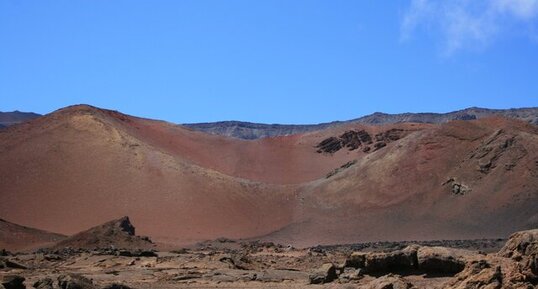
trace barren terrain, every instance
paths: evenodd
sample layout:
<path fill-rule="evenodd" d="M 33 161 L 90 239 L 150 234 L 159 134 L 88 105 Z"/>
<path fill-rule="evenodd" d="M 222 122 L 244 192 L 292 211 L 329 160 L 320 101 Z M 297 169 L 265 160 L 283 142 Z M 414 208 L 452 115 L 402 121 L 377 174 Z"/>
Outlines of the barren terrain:
<path fill-rule="evenodd" d="M 128 214 L 137 225 L 139 233 L 161 243 L 184 245 L 221 237 L 270 241 L 302 247 L 324 244 L 339 244 L 374 241 L 505 238 L 513 231 L 534 228 L 538 223 L 538 127 L 522 121 L 497 117 L 435 124 L 403 123 L 371 126 L 349 123 L 303 134 L 248 140 L 206 134 L 161 121 L 143 119 L 89 106 L 80 105 L 65 108 L 45 116 L 0 130 L 0 216 L 12 222 L 66 235 L 71 235 L 100 223 Z"/>
<path fill-rule="evenodd" d="M 141 239 L 134 234 L 134 227 L 127 218 L 121 218 L 90 229 L 54 245 L 31 252 L 13 254 L 5 251 L 0 258 L 0 278 L 5 289 L 31 287 L 44 289 L 65 288 L 95 289 L 128 288 L 362 288 L 366 289 L 387 288 L 535 288 L 538 283 L 537 250 L 538 246 L 538 230 L 514 233 L 508 241 L 502 240 L 473 240 L 448 242 L 444 241 L 413 243 L 390 242 L 357 244 L 350 246 L 335 246 L 298 249 L 294 247 L 256 241 L 252 242 L 239 242 L 222 238 L 175 250 L 159 251 L 152 249 L 135 249 L 132 245 L 141 241 L 151 243 L 150 239 Z M 485 248 L 487 252 L 473 250 L 474 246 Z M 91 242 L 96 239 L 92 235 L 99 236 L 99 242 Z"/>

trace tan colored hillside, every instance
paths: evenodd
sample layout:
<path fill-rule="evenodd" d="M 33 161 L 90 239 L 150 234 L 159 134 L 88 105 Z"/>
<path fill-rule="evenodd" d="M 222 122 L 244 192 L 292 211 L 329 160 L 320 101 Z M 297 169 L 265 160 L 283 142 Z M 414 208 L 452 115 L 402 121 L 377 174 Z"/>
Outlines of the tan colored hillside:
<path fill-rule="evenodd" d="M 506 236 L 509 232 L 538 225 L 538 127 L 524 122 L 499 118 L 489 118 L 473 121 L 456 121 L 441 125 L 408 123 L 372 127 L 350 124 L 310 133 L 248 141 L 205 134 L 164 122 L 138 118 L 88 106 L 74 106 L 0 131 L 0 216 L 34 227 L 66 234 L 72 234 L 122 215 L 129 215 L 137 225 L 138 233 L 159 242 L 188 243 L 221 237 L 238 238 L 263 238 L 301 245 L 389 239 L 420 239 Z"/>

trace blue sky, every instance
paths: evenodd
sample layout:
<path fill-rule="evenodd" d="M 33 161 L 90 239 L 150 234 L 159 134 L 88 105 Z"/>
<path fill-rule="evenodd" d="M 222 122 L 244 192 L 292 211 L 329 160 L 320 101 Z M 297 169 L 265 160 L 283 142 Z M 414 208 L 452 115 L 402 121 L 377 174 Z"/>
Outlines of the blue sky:
<path fill-rule="evenodd" d="M 0 111 L 22 110 L 46 113 L 71 104 L 86 103 L 135 115 L 166 120 L 178 123 L 225 120 L 238 120 L 272 123 L 312 123 L 349 119 L 377 111 L 392 113 L 405 112 L 444 112 L 474 106 L 497 108 L 538 106 L 538 0 L 459 0 L 443 1 L 421 0 L 374 1 L 288 1 L 243 1 L 227 0 L 139 1 L 135 0 L 95 1 L 36 1 L 0 0 Z"/>

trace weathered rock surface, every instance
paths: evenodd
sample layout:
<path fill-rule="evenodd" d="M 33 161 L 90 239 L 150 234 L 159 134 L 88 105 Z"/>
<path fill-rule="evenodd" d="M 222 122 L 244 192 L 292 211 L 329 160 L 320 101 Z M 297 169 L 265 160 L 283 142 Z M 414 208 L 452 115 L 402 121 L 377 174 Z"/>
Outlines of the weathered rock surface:
<path fill-rule="evenodd" d="M 342 140 L 339 139 L 335 137 L 330 137 L 326 139 L 325 139 L 319 143 L 316 147 L 318 148 L 317 152 L 320 153 L 334 153 L 340 150 L 343 146 Z"/>
<path fill-rule="evenodd" d="M 58 286 L 62 289 L 94 289 L 96 288 L 93 283 L 93 281 L 81 275 L 75 274 L 66 274 L 64 275 L 60 275 L 58 278 Z"/>
<path fill-rule="evenodd" d="M 364 130 L 348 130 L 338 137 L 333 136 L 325 139 L 316 146 L 318 153 L 327 153 L 332 154 L 345 147 L 348 151 L 352 151 L 364 146 L 362 150 L 364 152 L 369 152 L 371 148 L 367 145 L 373 144 L 373 140 L 370 134 Z M 374 138 L 376 142 L 373 145 L 375 151 L 385 147 L 389 143 L 403 138 L 408 132 L 402 129 L 390 129 L 386 131 L 376 134 Z"/>
<path fill-rule="evenodd" d="M 502 249 L 495 255 L 490 255 L 468 262 L 462 272 L 456 275 L 457 279 L 449 283 L 447 288 L 452 289 L 493 288 L 535 288 L 538 284 L 538 278 L 536 268 L 536 255 L 538 252 L 538 230 L 531 230 L 514 233 L 510 238 Z"/>
<path fill-rule="evenodd" d="M 34 282 L 33 287 L 37 289 L 52 289 L 55 287 L 53 286 L 54 282 L 53 279 L 49 278 L 45 278 L 41 279 L 37 280 L 39 281 Z"/>
<path fill-rule="evenodd" d="M 326 263 L 312 273 L 309 278 L 311 284 L 322 284 L 331 282 L 337 278 L 336 269 L 333 263 Z"/>
<path fill-rule="evenodd" d="M 470 255 L 473 253 L 463 250 L 454 249 L 443 247 L 428 247 L 424 246 L 419 248 L 417 251 L 418 269 L 422 272 L 441 274 L 454 274 L 463 270 L 465 266 L 465 262 L 464 255 Z"/>
<path fill-rule="evenodd" d="M 27 269 L 27 266 L 24 265 L 10 260 L 9 259 L 0 257 L 0 269 L 5 269 L 9 268 L 16 269 Z"/>
<path fill-rule="evenodd" d="M 498 255 L 504 257 L 509 258 L 520 259 L 524 257 L 532 256 L 538 254 L 538 229 L 533 229 L 535 230 L 530 230 L 518 232 L 511 235 L 509 239 L 506 243 L 504 247 L 499 251 Z"/>
<path fill-rule="evenodd" d="M 451 283 L 447 288 L 460 289 L 488 288 L 492 289 L 497 288 L 502 288 L 503 284 L 503 277 L 500 266 L 495 266 L 491 264 L 484 260 L 477 260 L 479 261 L 474 261 L 467 265 L 464 271 L 463 271 L 456 276 L 457 280 Z"/>
<path fill-rule="evenodd" d="M 365 272 L 375 274 L 393 272 L 409 271 L 417 269 L 418 264 L 417 257 L 417 246 L 410 246 L 402 250 L 397 250 L 390 252 L 373 252 L 369 253 L 357 252 L 352 253 L 345 263 L 345 267 L 350 267 L 364 269 Z"/>
<path fill-rule="evenodd" d="M 363 269 L 366 273 L 377 274 L 403 272 L 416 272 L 438 274 L 456 274 L 464 269 L 466 258 L 477 255 L 477 254 L 466 250 L 446 248 L 444 247 L 432 247 L 411 245 L 401 250 L 397 250 L 390 252 L 372 252 L 368 253 L 362 252 L 354 252 L 345 260 L 344 267 L 350 267 Z"/>
<path fill-rule="evenodd" d="M 537 287 L 535 250 L 536 230 L 514 233 L 499 253 L 488 254 L 467 250 L 435 246 L 418 245 L 411 243 L 376 243 L 377 247 L 359 247 L 377 251 L 350 251 L 346 246 L 319 246 L 307 249 L 299 249 L 268 243 L 226 240 L 208 241 L 187 250 L 175 250 L 168 252 L 159 252 L 159 257 L 147 258 L 114 254 L 100 254 L 86 250 L 47 260 L 41 253 L 21 253 L 9 256 L 18 262 L 22 260 L 32 265 L 26 270 L 15 269 L 27 280 L 32 281 L 35 289 L 84 289 L 101 288 L 112 289 L 141 288 L 228 288 L 237 286 L 243 288 L 287 288 L 302 288 L 315 284 L 325 284 L 331 288 L 340 289 L 354 288 L 371 289 L 385 288 L 474 289 L 508 288 L 513 289 L 531 289 Z M 451 241 L 446 244 L 468 247 L 464 242 Z M 489 249 L 490 242 L 482 240 L 478 243 Z M 431 244 L 445 244 L 440 241 Z M 74 272 L 65 275 L 60 272 Z"/>

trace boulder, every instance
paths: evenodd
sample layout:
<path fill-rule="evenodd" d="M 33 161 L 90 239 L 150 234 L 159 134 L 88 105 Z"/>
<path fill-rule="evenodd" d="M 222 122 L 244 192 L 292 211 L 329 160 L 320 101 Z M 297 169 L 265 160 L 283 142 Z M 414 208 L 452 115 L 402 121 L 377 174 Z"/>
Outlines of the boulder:
<path fill-rule="evenodd" d="M 95 289 L 95 286 L 93 284 L 92 280 L 89 279 L 81 275 L 75 274 L 63 274 L 65 275 L 60 275 L 58 278 L 58 286 L 62 289 Z"/>
<path fill-rule="evenodd" d="M 5 258 L 0 258 L 0 269 L 10 268 L 15 269 L 27 269 L 27 266 L 23 265 Z"/>
<path fill-rule="evenodd" d="M 364 269 L 356 269 L 352 267 L 345 267 L 339 276 L 339 280 L 341 283 L 345 283 L 356 280 L 360 280 L 363 276 L 362 271 Z"/>
<path fill-rule="evenodd" d="M 503 247 L 498 253 L 498 255 L 504 257 L 509 258 L 520 259 L 527 256 L 534 256 L 538 255 L 538 229 L 533 229 L 535 230 L 530 230 L 518 232 L 511 235 L 509 239 Z"/>
<path fill-rule="evenodd" d="M 50 278 L 44 278 L 37 281 L 33 284 L 33 287 L 37 289 L 53 289 L 53 285 L 54 281 Z"/>
<path fill-rule="evenodd" d="M 428 247 L 424 246 L 419 248 L 417 252 L 418 269 L 422 272 L 441 274 L 455 274 L 462 271 L 465 266 L 465 262 L 462 256 L 464 254 L 463 250 L 460 250 L 443 247 Z"/>
<path fill-rule="evenodd" d="M 369 253 L 361 252 L 352 252 L 351 255 L 346 258 L 344 265 L 344 267 L 350 267 L 358 269 L 359 268 L 363 268 L 365 267 L 366 257 Z"/>
<path fill-rule="evenodd" d="M 24 284 L 25 278 L 21 276 L 15 275 L 6 275 L 8 276 L 4 276 L 2 280 L 2 284 L 5 289 L 25 289 L 26 287 Z"/>
<path fill-rule="evenodd" d="M 365 271 L 369 273 L 381 273 L 394 272 L 415 270 L 417 267 L 417 248 L 414 246 L 410 246 L 402 250 L 397 250 L 392 252 L 384 253 L 370 253 L 366 255 L 364 266 Z"/>
<path fill-rule="evenodd" d="M 448 284 L 447 289 L 464 289 L 479 288 L 498 289 L 503 288 L 503 275 L 500 266 L 493 266 L 485 260 L 476 260 L 469 263 L 463 271 L 456 275 L 456 280 Z M 510 289 L 514 287 L 506 287 Z"/>
<path fill-rule="evenodd" d="M 310 282 L 310 284 L 322 284 L 331 282 L 337 278 L 336 269 L 333 263 L 326 263 L 316 270 L 309 276 Z"/>

